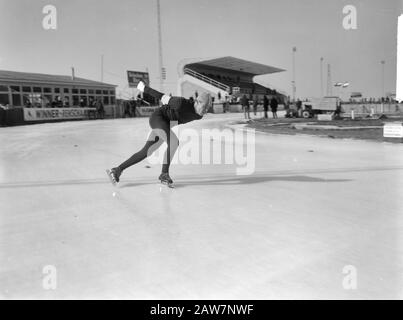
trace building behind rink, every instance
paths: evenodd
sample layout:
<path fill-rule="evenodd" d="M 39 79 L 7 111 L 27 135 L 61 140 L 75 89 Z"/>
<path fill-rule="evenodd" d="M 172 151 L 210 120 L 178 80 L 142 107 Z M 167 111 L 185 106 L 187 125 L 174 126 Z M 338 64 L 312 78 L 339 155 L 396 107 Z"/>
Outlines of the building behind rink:
<path fill-rule="evenodd" d="M 80 119 L 87 118 L 95 101 L 101 101 L 104 106 L 106 113 L 115 113 L 116 95 L 115 90 L 116 86 L 111 84 L 75 77 L 73 72 L 71 76 L 20 72 L 0 70 L 0 104 L 8 109 L 8 124 L 22 124 L 28 122 L 59 120 Z M 34 111 L 40 109 L 37 113 Z"/>

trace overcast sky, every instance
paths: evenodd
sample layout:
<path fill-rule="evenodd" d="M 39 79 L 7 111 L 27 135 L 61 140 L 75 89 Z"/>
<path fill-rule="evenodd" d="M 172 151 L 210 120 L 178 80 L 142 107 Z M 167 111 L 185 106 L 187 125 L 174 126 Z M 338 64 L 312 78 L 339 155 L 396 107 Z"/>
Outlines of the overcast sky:
<path fill-rule="evenodd" d="M 332 82 L 347 81 L 352 85 L 345 91 L 359 91 L 369 97 L 379 97 L 382 92 L 382 72 L 381 61 L 385 59 L 385 92 L 395 92 L 396 66 L 396 34 L 400 0 L 184 0 L 161 0 L 161 10 L 163 58 L 167 72 L 166 91 L 175 93 L 178 76 L 177 67 L 179 61 L 183 58 L 232 56 L 281 68 L 288 71 L 261 77 L 263 81 L 291 95 L 292 65 L 292 47 L 296 45 L 296 75 L 297 97 L 319 96 L 320 91 L 320 57 L 324 57 L 325 66 L 330 62 L 332 70 Z M 74 65 L 77 76 L 97 80 L 101 79 L 100 56 L 104 54 L 104 82 L 119 85 L 119 91 L 127 86 L 126 70 L 150 71 L 151 83 L 158 87 L 158 50 L 156 0 L 143 1 L 133 0 L 0 0 L 0 69 L 8 70 L 57 74 L 70 74 L 70 67 Z M 57 9 L 57 30 L 44 30 L 42 26 L 42 7 L 52 3 Z M 342 25 L 343 17 L 343 7 L 350 4 L 357 8 L 358 30 L 345 30 Z M 326 72 L 324 72 L 324 86 L 326 89 Z"/>

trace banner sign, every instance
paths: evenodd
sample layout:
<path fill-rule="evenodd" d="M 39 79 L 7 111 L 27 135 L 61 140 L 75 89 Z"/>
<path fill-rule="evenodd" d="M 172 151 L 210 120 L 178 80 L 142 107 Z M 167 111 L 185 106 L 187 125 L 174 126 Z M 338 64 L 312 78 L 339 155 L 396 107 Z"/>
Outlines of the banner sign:
<path fill-rule="evenodd" d="M 153 112 L 159 108 L 158 106 L 142 107 L 144 106 L 137 108 L 136 109 L 140 116 L 150 116 Z"/>
<path fill-rule="evenodd" d="M 148 72 L 129 71 L 127 71 L 128 81 L 129 87 L 134 88 L 136 88 L 138 83 L 141 81 L 145 82 L 148 86 L 149 82 L 149 76 Z"/>
<path fill-rule="evenodd" d="M 389 138 L 403 138 L 403 124 L 401 123 L 396 122 L 394 123 L 388 123 L 384 124 L 383 132 L 383 136 Z"/>
<path fill-rule="evenodd" d="M 76 119 L 84 119 L 88 117 L 88 112 L 97 110 L 94 108 L 23 108 L 24 118 L 25 121 L 36 121 L 53 120 Z"/>
<path fill-rule="evenodd" d="M 360 92 L 351 92 L 351 93 L 350 97 L 353 98 L 357 98 L 362 97 L 362 93 Z"/>

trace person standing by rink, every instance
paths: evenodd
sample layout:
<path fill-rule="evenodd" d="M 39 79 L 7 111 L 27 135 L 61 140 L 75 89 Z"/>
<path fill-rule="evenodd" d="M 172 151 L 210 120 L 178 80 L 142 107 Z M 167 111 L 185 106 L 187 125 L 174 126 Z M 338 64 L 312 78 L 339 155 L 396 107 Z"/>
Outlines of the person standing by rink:
<path fill-rule="evenodd" d="M 96 104 L 97 118 L 104 119 L 105 115 L 104 106 L 100 97 L 97 101 Z"/>
<path fill-rule="evenodd" d="M 276 119 L 277 117 L 278 102 L 275 96 L 273 96 L 270 102 L 270 106 L 273 114 L 273 118 Z"/>
<path fill-rule="evenodd" d="M 149 120 L 151 131 L 145 145 L 138 152 L 134 154 L 120 165 L 109 170 L 107 172 L 113 184 L 119 182 L 122 172 L 131 166 L 143 160 L 149 156 L 161 146 L 164 141 L 168 146 L 164 156 L 164 160 L 161 173 L 158 179 L 164 184 L 171 185 L 173 182 L 169 174 L 169 169 L 171 161 L 179 144 L 179 140 L 175 134 L 171 129 L 171 125 L 182 124 L 201 119 L 207 111 L 211 105 L 211 94 L 204 92 L 199 94 L 197 98 L 192 102 L 188 99 L 181 97 L 172 97 L 157 91 L 145 85 L 141 80 L 137 87 L 140 91 L 153 97 L 161 101 L 162 106 L 152 113 Z"/>
<path fill-rule="evenodd" d="M 247 94 L 244 94 L 240 102 L 244 112 L 244 115 L 245 119 L 250 119 L 249 106 L 249 101 L 246 95 Z"/>
<path fill-rule="evenodd" d="M 266 118 L 268 118 L 268 111 L 269 101 L 266 95 L 265 95 L 263 99 L 264 116 Z"/>
<path fill-rule="evenodd" d="M 255 116 L 257 115 L 258 103 L 258 97 L 259 96 L 255 95 L 253 101 L 253 111 Z"/>

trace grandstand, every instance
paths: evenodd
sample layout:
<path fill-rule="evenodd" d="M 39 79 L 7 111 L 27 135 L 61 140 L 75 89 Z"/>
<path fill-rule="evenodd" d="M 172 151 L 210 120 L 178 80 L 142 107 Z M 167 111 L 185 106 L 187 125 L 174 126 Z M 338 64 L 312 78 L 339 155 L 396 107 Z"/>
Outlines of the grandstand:
<path fill-rule="evenodd" d="M 256 76 L 281 72 L 286 70 L 229 56 L 206 60 L 184 60 L 180 62 L 178 67 L 179 77 L 178 87 L 179 95 L 186 97 L 194 96 L 196 92 L 208 91 L 218 102 L 219 94 L 222 98 L 227 97 L 231 100 L 243 94 L 258 96 L 259 100 L 265 95 L 276 95 L 281 101 L 285 94 L 278 91 L 273 88 L 266 87 L 260 84 L 254 82 L 253 78 Z"/>

